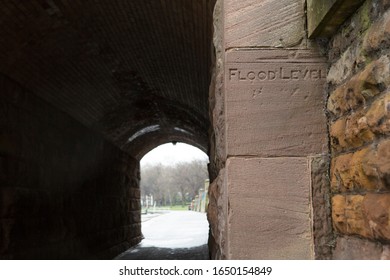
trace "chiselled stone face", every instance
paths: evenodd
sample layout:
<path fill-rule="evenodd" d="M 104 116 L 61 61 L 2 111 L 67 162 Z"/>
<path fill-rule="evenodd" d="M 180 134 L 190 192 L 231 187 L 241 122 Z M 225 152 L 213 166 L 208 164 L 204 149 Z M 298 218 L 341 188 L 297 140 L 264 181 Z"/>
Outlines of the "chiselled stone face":
<path fill-rule="evenodd" d="M 227 160 L 227 180 L 230 210 L 228 227 L 230 236 L 230 253 L 233 258 L 244 259 L 312 259 L 311 242 L 310 208 L 308 203 L 310 190 L 308 163 L 307 158 L 239 158 L 235 157 Z"/>
<path fill-rule="evenodd" d="M 226 57 L 226 67 L 225 72 L 228 155 L 295 155 L 321 153 L 326 147 L 326 122 L 324 113 L 323 88 L 326 78 L 326 67 L 323 60 L 312 52 L 299 50 L 242 50 L 227 52 Z"/>

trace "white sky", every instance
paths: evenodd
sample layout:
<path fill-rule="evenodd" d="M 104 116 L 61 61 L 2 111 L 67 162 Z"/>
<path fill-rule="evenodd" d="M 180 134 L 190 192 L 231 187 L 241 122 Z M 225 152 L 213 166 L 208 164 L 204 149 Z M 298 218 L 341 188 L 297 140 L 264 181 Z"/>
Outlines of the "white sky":
<path fill-rule="evenodd" d="M 195 160 L 195 159 L 208 161 L 208 157 L 204 152 L 197 148 L 193 146 L 182 143 L 178 143 L 174 146 L 171 142 L 167 144 L 163 144 L 152 150 L 144 156 L 141 160 L 141 166 L 149 164 L 156 164 L 160 163 L 166 165 L 170 165 L 174 164 L 178 162 L 189 161 Z"/>

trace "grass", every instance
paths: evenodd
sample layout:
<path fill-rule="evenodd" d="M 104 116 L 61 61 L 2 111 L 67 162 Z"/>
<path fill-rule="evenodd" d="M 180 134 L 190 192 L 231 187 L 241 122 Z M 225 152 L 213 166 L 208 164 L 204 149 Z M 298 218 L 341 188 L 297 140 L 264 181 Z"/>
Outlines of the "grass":
<path fill-rule="evenodd" d="M 170 207 L 169 206 L 163 207 L 159 207 L 153 208 L 152 206 L 149 210 L 149 212 L 158 211 L 162 210 L 177 211 L 186 211 L 188 210 L 188 206 L 186 204 L 185 206 L 179 205 L 175 205 Z M 145 209 L 143 207 L 142 212 L 143 213 L 145 213 Z"/>
<path fill-rule="evenodd" d="M 186 205 L 184 206 L 180 205 L 177 205 L 170 207 L 170 210 L 173 211 L 186 211 L 188 210 L 188 206 Z"/>

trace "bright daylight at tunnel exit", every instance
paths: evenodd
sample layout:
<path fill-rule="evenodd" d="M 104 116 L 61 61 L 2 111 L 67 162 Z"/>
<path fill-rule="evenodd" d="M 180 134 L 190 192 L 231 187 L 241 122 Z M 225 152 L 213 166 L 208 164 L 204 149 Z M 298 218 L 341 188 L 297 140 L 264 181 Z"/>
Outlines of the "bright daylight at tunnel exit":
<path fill-rule="evenodd" d="M 186 144 L 173 142 L 159 146 L 148 153 L 141 159 L 141 227 L 144 238 L 140 244 L 119 255 L 116 259 L 143 259 L 147 260 L 154 259 L 185 259 L 189 260 L 204 259 L 209 259 L 209 253 L 207 244 L 209 232 L 209 226 L 206 215 L 208 204 L 208 190 L 209 182 L 207 169 L 208 159 L 207 155 L 199 149 Z"/>

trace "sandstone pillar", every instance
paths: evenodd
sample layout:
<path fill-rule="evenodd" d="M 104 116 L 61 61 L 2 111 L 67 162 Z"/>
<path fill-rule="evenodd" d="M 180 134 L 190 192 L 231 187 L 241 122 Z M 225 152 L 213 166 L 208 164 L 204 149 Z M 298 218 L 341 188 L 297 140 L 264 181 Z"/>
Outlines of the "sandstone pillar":
<path fill-rule="evenodd" d="M 312 176 L 317 172 L 311 168 L 313 159 L 322 158 L 327 152 L 326 120 L 324 112 L 324 86 L 326 78 L 326 64 L 313 43 L 306 39 L 304 0 L 269 0 L 261 1 L 251 0 L 243 1 L 225 0 L 221 5 L 218 24 L 222 35 L 217 41 L 217 71 L 223 72 L 223 79 L 217 81 L 213 119 L 216 138 L 216 153 L 221 171 L 217 181 L 219 193 L 215 208 L 225 220 L 226 224 L 219 222 L 217 227 L 210 221 L 215 241 L 220 247 L 220 258 L 235 259 L 314 259 L 314 250 L 312 212 Z M 224 118 L 225 126 L 220 126 L 219 118 Z M 219 91 L 218 82 L 223 85 Z"/>

